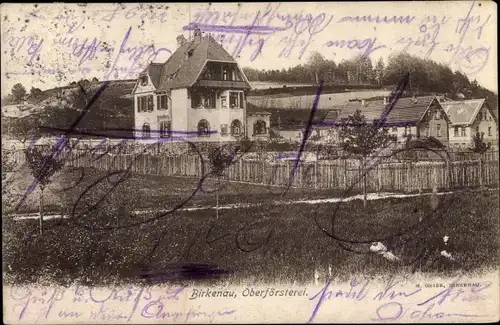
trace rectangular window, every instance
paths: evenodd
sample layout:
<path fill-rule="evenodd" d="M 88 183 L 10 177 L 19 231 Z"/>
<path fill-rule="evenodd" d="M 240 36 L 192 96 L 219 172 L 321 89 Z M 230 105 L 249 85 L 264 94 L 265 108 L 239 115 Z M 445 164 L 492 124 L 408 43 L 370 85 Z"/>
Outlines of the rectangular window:
<path fill-rule="evenodd" d="M 154 109 L 154 96 L 152 95 L 148 96 L 145 96 L 145 97 L 147 101 L 147 110 L 149 111 L 153 111 Z"/>
<path fill-rule="evenodd" d="M 406 126 L 405 125 L 404 130 L 403 136 L 406 137 L 411 134 L 411 128 L 410 126 Z"/>
<path fill-rule="evenodd" d="M 492 134 L 491 130 L 492 130 L 491 126 L 489 126 L 488 129 L 488 136 L 492 136 Z"/>
<path fill-rule="evenodd" d="M 397 132 L 397 127 L 392 127 L 392 132 Z"/>
<path fill-rule="evenodd" d="M 436 110 L 435 115 L 435 119 L 441 119 L 441 112 L 438 110 Z"/>
<path fill-rule="evenodd" d="M 475 128 L 477 134 L 478 132 L 479 134 L 479 126 L 476 126 L 476 130 Z"/>
<path fill-rule="evenodd" d="M 482 114 L 482 112 L 479 112 L 478 115 L 478 120 L 482 120 L 483 119 Z"/>
<path fill-rule="evenodd" d="M 428 137 L 429 137 L 429 128 L 426 128 L 425 131 L 425 136 Z"/>
<path fill-rule="evenodd" d="M 140 96 L 137 101 L 138 105 L 138 112 L 144 112 L 148 110 L 148 96 Z"/>
<path fill-rule="evenodd" d="M 454 137 L 458 137 L 459 135 L 459 131 L 458 127 L 454 127 Z"/>
<path fill-rule="evenodd" d="M 232 92 L 230 93 L 230 97 L 229 99 L 230 103 L 229 103 L 231 108 L 234 108 L 239 107 L 239 102 L 238 104 L 239 98 L 239 96 L 237 92 Z"/>
<path fill-rule="evenodd" d="M 146 75 L 144 75 L 140 77 L 140 82 L 142 86 L 146 86 L 148 83 L 148 76 Z"/>
<path fill-rule="evenodd" d="M 437 124 L 437 137 L 441 137 L 442 136 L 441 129 L 441 125 L 439 124 Z"/>
<path fill-rule="evenodd" d="M 200 93 L 191 93 L 191 96 L 192 108 L 199 108 L 202 104 L 202 97 Z"/>
<path fill-rule="evenodd" d="M 461 136 L 464 137 L 466 136 L 466 129 L 467 128 L 463 127 L 461 129 Z"/>
<path fill-rule="evenodd" d="M 244 94 L 245 93 L 241 92 L 238 94 L 240 95 L 239 98 L 239 106 L 240 108 L 244 108 Z"/>
<path fill-rule="evenodd" d="M 228 134 L 228 125 L 226 124 L 222 124 L 221 127 L 221 135 L 223 136 L 227 136 Z"/>
<path fill-rule="evenodd" d="M 225 96 L 221 96 L 221 107 L 223 108 L 227 108 L 227 97 Z"/>
<path fill-rule="evenodd" d="M 157 109 L 160 110 L 164 110 L 168 109 L 168 99 L 167 95 L 158 95 L 157 98 Z"/>
<path fill-rule="evenodd" d="M 216 108 L 216 96 L 215 92 L 211 92 L 211 93 L 205 95 L 204 102 L 204 106 L 207 108 Z"/>

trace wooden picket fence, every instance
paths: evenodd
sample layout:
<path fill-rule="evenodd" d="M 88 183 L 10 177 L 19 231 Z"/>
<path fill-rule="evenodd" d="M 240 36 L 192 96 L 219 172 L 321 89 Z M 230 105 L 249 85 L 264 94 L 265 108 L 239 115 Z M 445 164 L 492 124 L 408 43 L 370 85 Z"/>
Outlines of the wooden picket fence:
<path fill-rule="evenodd" d="M 281 161 L 274 163 L 266 161 L 251 161 L 239 159 L 225 170 L 225 180 L 265 185 L 278 186 L 287 186 L 323 189 L 331 188 L 361 190 L 363 175 L 367 174 L 367 191 L 393 191 L 410 192 L 422 190 L 429 190 L 436 188 L 447 189 L 482 186 L 499 186 L 499 168 L 498 161 L 483 161 L 479 160 L 446 162 L 384 162 L 378 163 L 374 161 L 367 163 L 367 168 L 363 169 L 344 160 L 301 163 L 296 166 L 294 161 Z M 210 166 L 207 160 L 203 160 L 197 155 L 187 155 L 164 157 L 149 155 L 107 155 L 90 157 L 82 155 L 73 155 L 69 154 L 67 165 L 75 167 L 91 167 L 108 171 L 126 170 L 130 168 L 132 172 L 139 174 L 151 174 L 169 176 L 184 176 L 200 178 L 210 173 Z"/>
<path fill-rule="evenodd" d="M 287 186 L 322 189 L 349 189 L 358 190 L 362 188 L 363 176 L 366 175 L 368 191 L 394 191 L 409 192 L 439 188 L 446 189 L 481 186 L 499 186 L 499 161 L 495 160 L 431 161 L 391 161 L 375 158 L 368 160 L 366 169 L 360 167 L 357 160 L 340 159 L 324 161 L 302 162 L 295 167 L 295 160 L 281 160 L 274 162 L 263 160 L 249 160 L 239 159 L 225 170 L 225 180 L 273 186 Z M 112 155 L 99 153 L 87 154 L 65 151 L 60 154 L 60 158 L 66 158 L 66 165 L 74 167 L 91 167 L 107 171 L 125 170 L 129 168 L 136 174 L 152 174 L 168 176 L 184 176 L 201 178 L 210 173 L 209 162 L 197 155 L 161 156 L 145 154 Z M 10 158 L 19 166 L 24 163 L 25 156 L 23 151 L 13 151 Z"/>

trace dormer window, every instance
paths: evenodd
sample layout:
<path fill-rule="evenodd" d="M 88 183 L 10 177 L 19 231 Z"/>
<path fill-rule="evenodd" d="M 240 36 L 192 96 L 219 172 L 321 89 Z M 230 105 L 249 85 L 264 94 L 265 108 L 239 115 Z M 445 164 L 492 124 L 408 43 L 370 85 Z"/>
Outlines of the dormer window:
<path fill-rule="evenodd" d="M 146 86 L 148 83 L 148 79 L 147 75 L 142 75 L 144 76 L 140 76 L 140 83 L 142 86 Z"/>

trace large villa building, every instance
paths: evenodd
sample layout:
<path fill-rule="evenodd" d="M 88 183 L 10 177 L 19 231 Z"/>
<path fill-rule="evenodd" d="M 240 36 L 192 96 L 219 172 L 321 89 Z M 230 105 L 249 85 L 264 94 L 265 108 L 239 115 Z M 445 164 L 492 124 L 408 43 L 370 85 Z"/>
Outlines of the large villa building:
<path fill-rule="evenodd" d="M 266 113 L 246 115 L 246 95 L 251 86 L 243 71 L 233 57 L 210 35 L 202 36 L 200 30 L 195 30 L 192 40 L 187 40 L 181 35 L 177 37 L 178 48 L 165 63 L 151 63 L 140 75 L 133 91 L 134 107 L 135 138 L 145 142 L 151 139 L 165 138 L 175 142 L 185 139 L 194 142 L 221 141 L 235 141 L 245 136 L 251 139 L 268 137 L 269 117 Z"/>

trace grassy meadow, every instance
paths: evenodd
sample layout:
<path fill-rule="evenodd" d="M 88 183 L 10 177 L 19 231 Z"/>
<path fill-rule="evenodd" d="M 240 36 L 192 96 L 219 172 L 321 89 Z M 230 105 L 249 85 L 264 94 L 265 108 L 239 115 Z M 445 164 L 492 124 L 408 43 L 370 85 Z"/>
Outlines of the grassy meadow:
<path fill-rule="evenodd" d="M 198 186 L 198 180 L 193 179 L 153 176 L 132 176 L 119 183 L 119 174 L 106 179 L 103 173 L 90 169 L 85 171 L 81 183 L 79 173 L 66 169 L 56 177 L 47 197 L 49 208 L 71 211 L 73 218 L 46 220 L 43 236 L 39 234 L 38 220 L 18 220 L 3 216 L 4 281 L 30 283 L 48 281 L 63 284 L 78 282 L 89 284 L 108 283 L 112 281 L 144 281 L 143 273 L 156 274 L 155 281 L 173 281 L 184 280 L 246 282 L 293 282 L 304 283 L 313 281 L 315 270 L 324 278 L 331 267 L 332 277 L 343 279 L 357 273 L 375 274 L 479 272 L 498 265 L 498 191 L 464 192 L 434 198 L 428 195 L 410 198 L 397 198 L 369 201 L 366 210 L 360 200 L 334 204 L 270 204 L 274 200 L 329 197 L 343 195 L 333 191 L 317 193 L 293 188 L 282 198 L 283 189 L 241 184 L 222 184 L 219 203 L 261 203 L 257 206 L 219 210 L 218 218 L 214 209 L 200 210 L 171 210 L 176 206 L 188 207 L 213 205 L 215 201 L 212 181 L 207 181 L 204 188 L 187 200 Z M 402 259 L 398 264 L 369 253 L 369 246 L 373 240 L 392 245 L 394 253 Z M 455 262 L 446 262 L 439 258 L 439 247 L 444 235 L 450 236 L 450 253 L 455 257 Z M 36 210 L 36 190 L 26 202 L 25 210 Z M 16 184 L 18 196 L 29 184 L 29 177 L 22 183 L 20 178 Z M 131 212 L 140 209 L 166 209 L 173 211 L 161 212 L 152 211 L 138 215 Z"/>

